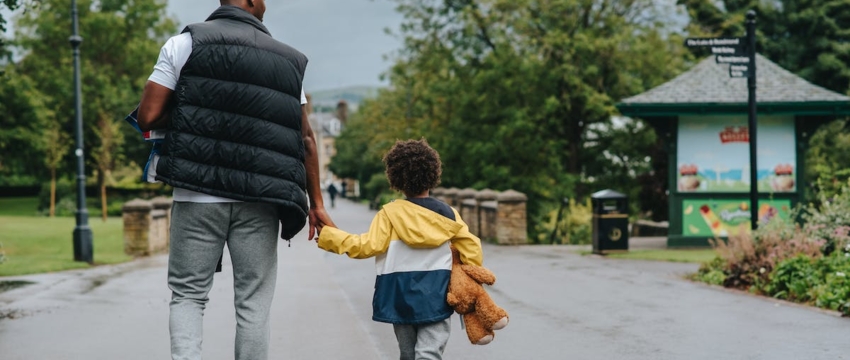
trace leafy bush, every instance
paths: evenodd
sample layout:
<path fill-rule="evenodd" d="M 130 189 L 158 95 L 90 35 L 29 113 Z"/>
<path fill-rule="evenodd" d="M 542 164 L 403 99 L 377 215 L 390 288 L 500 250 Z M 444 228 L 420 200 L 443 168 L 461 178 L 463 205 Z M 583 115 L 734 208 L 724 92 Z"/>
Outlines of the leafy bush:
<path fill-rule="evenodd" d="M 536 239 L 538 243 L 577 244 L 590 244 L 592 240 L 592 209 L 589 198 L 585 203 L 576 202 L 574 199 L 570 199 L 567 203 L 556 206 L 550 205 L 546 211 L 543 219 L 535 224 Z"/>
<path fill-rule="evenodd" d="M 385 204 L 393 200 L 393 199 L 401 197 L 401 195 L 391 190 L 385 173 L 375 173 L 366 183 L 363 183 L 360 189 L 361 197 L 370 201 L 370 208 L 379 209 Z"/>
<path fill-rule="evenodd" d="M 819 307 L 840 311 L 846 316 L 850 316 L 850 278 L 850 254 L 842 251 L 826 257 L 815 259 L 805 255 L 801 255 L 784 261 L 777 265 L 776 269 L 770 276 L 769 282 L 760 289 L 766 294 L 777 298 L 812 304 Z"/>
<path fill-rule="evenodd" d="M 819 271 L 816 269 L 815 260 L 805 255 L 801 255 L 781 262 L 770 276 L 769 282 L 762 289 L 766 294 L 782 299 L 794 300 L 802 302 L 806 302 L 812 299 L 812 291 L 815 285 L 819 283 L 820 277 Z"/>
<path fill-rule="evenodd" d="M 65 178 L 59 178 L 56 182 L 56 199 L 57 209 L 59 202 L 66 198 L 70 198 L 72 203 L 76 196 L 76 192 L 75 183 L 69 179 Z M 38 211 L 47 214 L 50 206 L 50 200 L 51 186 L 50 181 L 42 183 L 41 191 L 38 196 Z M 73 216 L 73 209 L 71 213 Z M 57 212 L 57 217 L 58 216 L 58 209 Z"/>
<path fill-rule="evenodd" d="M 712 242 L 720 257 L 702 266 L 692 279 L 713 284 L 721 283 L 725 286 L 747 290 L 779 298 L 839 311 L 846 316 L 850 315 L 850 234 L 850 189 L 845 185 L 841 191 L 830 198 L 823 197 L 818 205 L 810 204 L 793 212 L 792 218 L 805 220 L 804 226 L 777 221 L 762 225 L 753 235 L 731 237 L 727 243 L 719 240 Z"/>
<path fill-rule="evenodd" d="M 690 276 L 690 279 L 714 285 L 723 285 L 727 277 L 726 273 L 724 272 L 726 261 L 722 258 L 718 256 L 709 262 L 701 264 L 698 272 Z"/>
<path fill-rule="evenodd" d="M 123 210 L 124 201 L 112 201 L 111 198 L 109 202 L 107 205 L 107 215 L 110 216 L 120 216 L 123 214 Z"/>
<path fill-rule="evenodd" d="M 57 202 L 55 206 L 55 216 L 60 217 L 70 217 L 75 216 L 77 208 L 76 200 L 76 195 L 69 195 L 59 199 L 57 196 Z M 45 214 L 47 213 L 45 210 Z"/>
<path fill-rule="evenodd" d="M 743 289 L 747 289 L 751 286 L 765 284 L 769 279 L 770 274 L 778 263 L 801 254 L 807 255 L 813 258 L 821 256 L 822 240 L 813 240 L 808 233 L 792 224 L 785 224 L 780 221 L 773 221 L 772 223 L 756 231 L 754 235 L 731 236 L 728 241 L 717 240 L 711 241 L 719 255 L 726 262 L 723 270 L 726 275 L 723 286 Z"/>

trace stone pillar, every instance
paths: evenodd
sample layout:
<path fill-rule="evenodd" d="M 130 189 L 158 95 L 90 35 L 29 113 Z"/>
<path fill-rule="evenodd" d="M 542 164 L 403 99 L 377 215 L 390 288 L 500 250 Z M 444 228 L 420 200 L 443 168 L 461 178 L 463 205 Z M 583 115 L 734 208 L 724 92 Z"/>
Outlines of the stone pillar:
<path fill-rule="evenodd" d="M 139 199 L 135 199 L 124 204 L 122 208 L 122 213 L 124 229 L 124 250 L 126 254 L 134 256 L 142 256 L 149 255 L 148 239 L 149 239 L 152 220 L 151 213 L 153 207 L 151 202 Z"/>
<path fill-rule="evenodd" d="M 497 232 L 496 233 L 497 214 L 498 204 L 495 196 L 493 199 L 480 202 L 479 206 L 479 210 L 481 214 L 479 218 L 480 222 L 480 228 L 481 228 L 479 237 L 483 240 L 495 240 Z M 496 196 L 498 196 L 497 192 Z"/>
<path fill-rule="evenodd" d="M 171 210 L 173 203 L 173 199 L 163 196 L 157 197 L 151 200 L 152 204 L 154 210 L 163 210 L 165 213 L 164 236 L 164 240 L 166 249 L 170 243 L 170 234 L 171 214 Z"/>
<path fill-rule="evenodd" d="M 443 192 L 444 200 L 447 204 L 457 209 L 459 208 L 457 200 L 457 195 L 460 189 L 452 187 L 447 189 Z"/>
<path fill-rule="evenodd" d="M 488 235 L 492 238 L 495 234 L 495 230 L 488 232 L 485 228 L 488 224 L 486 211 L 483 207 L 483 203 L 488 202 L 495 206 L 498 192 L 489 189 L 485 189 L 478 192 L 475 197 L 475 217 L 477 221 L 475 229 L 470 225 L 471 230 L 476 234 L 483 239 Z"/>
<path fill-rule="evenodd" d="M 513 190 L 509 190 L 502 193 L 497 196 L 498 205 L 496 225 L 496 236 L 498 244 L 509 245 L 527 244 L 527 215 L 526 211 L 527 195 Z"/>
<path fill-rule="evenodd" d="M 471 188 L 466 188 L 459 191 L 457 197 L 457 201 L 459 204 L 458 210 L 462 219 L 466 222 L 470 230 L 473 234 L 478 235 L 476 231 L 478 220 L 477 222 L 475 196 L 478 192 Z"/>
<path fill-rule="evenodd" d="M 170 226 L 170 211 L 165 209 L 171 206 L 170 201 L 159 200 L 156 202 L 136 199 L 124 204 L 122 208 L 124 227 L 124 248 L 126 254 L 134 256 L 148 256 L 158 252 L 167 251 Z"/>

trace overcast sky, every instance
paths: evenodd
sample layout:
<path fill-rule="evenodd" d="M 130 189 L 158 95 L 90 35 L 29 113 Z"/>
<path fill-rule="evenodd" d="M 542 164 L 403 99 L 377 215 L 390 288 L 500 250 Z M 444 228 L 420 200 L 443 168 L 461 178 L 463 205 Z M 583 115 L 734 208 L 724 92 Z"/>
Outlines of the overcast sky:
<path fill-rule="evenodd" d="M 394 2 L 387 0 L 266 0 L 267 10 L 263 21 L 274 37 L 294 47 L 307 55 L 310 60 L 305 78 L 305 91 L 315 91 L 357 85 L 383 85 L 378 76 L 390 67 L 391 63 L 384 60 L 383 56 L 391 53 L 401 47 L 401 42 L 396 38 L 384 33 L 385 28 L 397 29 L 402 19 L 394 10 Z M 220 5 L 218 0 L 169 0 L 168 12 L 179 19 L 181 25 L 202 21 Z"/>

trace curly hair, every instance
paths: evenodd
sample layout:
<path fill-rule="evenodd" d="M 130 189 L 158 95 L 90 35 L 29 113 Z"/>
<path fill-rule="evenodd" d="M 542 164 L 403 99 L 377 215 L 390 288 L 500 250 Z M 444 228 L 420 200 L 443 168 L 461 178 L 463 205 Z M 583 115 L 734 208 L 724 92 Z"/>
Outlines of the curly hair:
<path fill-rule="evenodd" d="M 402 192 L 407 196 L 416 196 L 434 188 L 439 185 L 442 171 L 440 157 L 437 151 L 428 145 L 423 137 L 421 140 L 408 140 L 404 141 L 398 140 L 383 158 L 386 169 L 386 174 L 391 188 Z"/>

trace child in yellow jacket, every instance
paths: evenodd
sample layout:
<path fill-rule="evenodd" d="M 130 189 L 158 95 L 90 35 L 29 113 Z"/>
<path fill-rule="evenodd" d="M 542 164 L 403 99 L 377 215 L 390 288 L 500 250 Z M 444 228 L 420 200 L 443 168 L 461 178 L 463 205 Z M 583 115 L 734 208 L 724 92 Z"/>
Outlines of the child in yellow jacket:
<path fill-rule="evenodd" d="M 407 198 L 386 204 L 374 218 L 367 233 L 356 235 L 328 226 L 322 228 L 317 246 L 328 251 L 358 259 L 376 257 L 377 276 L 373 301 L 373 320 L 393 324 L 402 359 L 441 359 L 450 333 L 451 325 L 449 319 L 454 310 L 446 303 L 446 298 L 452 263 L 450 243 L 459 250 L 462 263 L 482 266 L 483 254 L 479 238 L 471 233 L 457 211 L 441 201 L 429 196 L 429 191 L 439 185 L 441 173 L 440 155 L 423 140 L 397 141 L 383 159 L 391 188 L 402 191 Z"/>

